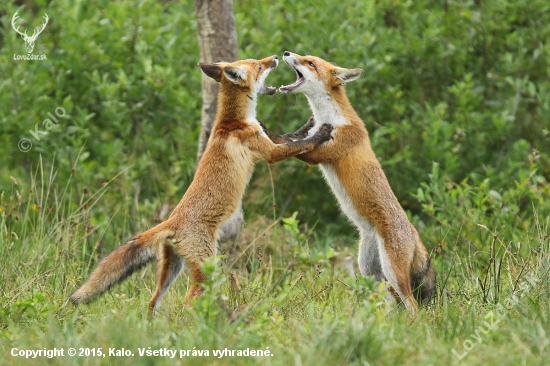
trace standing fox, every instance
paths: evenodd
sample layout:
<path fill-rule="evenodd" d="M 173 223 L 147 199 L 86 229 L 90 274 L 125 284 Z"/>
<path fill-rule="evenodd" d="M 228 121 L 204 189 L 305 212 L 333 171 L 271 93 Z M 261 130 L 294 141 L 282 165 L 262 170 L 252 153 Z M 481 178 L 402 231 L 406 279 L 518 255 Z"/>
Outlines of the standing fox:
<path fill-rule="evenodd" d="M 276 145 L 269 139 L 256 118 L 257 94 L 274 94 L 276 89 L 265 85 L 266 76 L 278 65 L 277 55 L 260 60 L 245 60 L 232 63 L 198 64 L 204 73 L 221 84 L 216 118 L 206 149 L 198 165 L 193 181 L 180 202 L 166 221 L 138 235 L 112 252 L 101 261 L 85 283 L 70 296 L 70 300 L 75 304 L 88 302 L 124 279 L 156 257 L 158 261 L 156 290 L 148 305 L 155 313 L 164 295 L 183 269 L 184 260 L 191 268 L 192 283 L 186 296 L 186 305 L 193 298 L 198 297 L 203 291 L 202 283 L 206 280 L 200 269 L 200 264 L 208 257 L 215 255 L 216 251 L 218 229 L 236 210 L 253 172 L 255 162 L 263 158 L 271 164 L 301 153 L 310 151 L 331 138 L 332 126 L 321 126 L 318 133 L 307 139 Z M 169 238 L 174 241 L 173 246 L 168 243 Z"/>
<path fill-rule="evenodd" d="M 358 263 L 363 276 L 374 275 L 378 281 L 385 279 L 390 282 L 394 297 L 401 300 L 412 313 L 416 314 L 419 302 L 425 304 L 432 298 L 435 288 L 435 275 L 426 249 L 423 245 L 417 232 L 408 219 L 392 191 L 385 175 L 371 147 L 367 130 L 348 100 L 343 85 L 358 78 L 364 71 L 360 69 L 346 69 L 338 67 L 317 57 L 299 55 L 285 51 L 283 60 L 296 71 L 297 79 L 293 84 L 278 88 L 283 93 L 304 93 L 308 100 L 314 116 L 306 125 L 296 132 L 282 136 L 270 134 L 270 138 L 277 143 L 310 136 L 317 132 L 323 123 L 334 126 L 333 140 L 307 153 L 296 156 L 301 160 L 313 165 L 319 164 L 324 176 L 334 192 L 342 209 L 358 228 L 360 232 Z"/>

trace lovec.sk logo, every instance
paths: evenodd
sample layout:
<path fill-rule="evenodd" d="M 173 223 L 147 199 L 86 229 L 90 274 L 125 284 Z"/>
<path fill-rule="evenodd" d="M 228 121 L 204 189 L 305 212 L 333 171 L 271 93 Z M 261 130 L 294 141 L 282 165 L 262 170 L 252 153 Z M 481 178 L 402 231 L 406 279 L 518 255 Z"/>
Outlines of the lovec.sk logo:
<path fill-rule="evenodd" d="M 20 26 L 16 26 L 16 22 L 19 17 L 17 10 L 12 19 L 11 23 L 13 28 L 24 40 L 27 53 L 27 55 L 18 55 L 14 54 L 14 60 L 45 60 L 47 59 L 46 55 L 32 55 L 36 39 L 45 28 L 47 24 L 49 19 L 47 14 L 44 15 L 44 20 L 41 25 L 34 30 L 31 36 L 27 35 L 27 29 L 23 32 L 19 31 Z"/>

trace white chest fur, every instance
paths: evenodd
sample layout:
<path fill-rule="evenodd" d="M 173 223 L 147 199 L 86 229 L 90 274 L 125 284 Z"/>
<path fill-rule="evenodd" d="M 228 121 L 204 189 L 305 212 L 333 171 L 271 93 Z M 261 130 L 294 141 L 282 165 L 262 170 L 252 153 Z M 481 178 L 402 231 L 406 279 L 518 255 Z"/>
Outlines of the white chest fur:
<path fill-rule="evenodd" d="M 362 236 L 372 236 L 377 234 L 372 223 L 357 211 L 350 197 L 331 164 L 320 164 L 320 167 L 326 179 L 333 191 L 343 211 L 354 224 L 359 228 Z M 318 130 L 322 124 L 327 123 L 332 124 L 336 130 L 339 126 L 351 124 L 344 116 L 340 107 L 332 98 L 330 94 L 313 94 L 306 96 L 314 115 L 315 120 L 315 124 L 308 132 L 308 136 L 314 135 Z"/>
<path fill-rule="evenodd" d="M 332 189 L 341 207 L 341 208 L 348 217 L 360 230 L 371 231 L 373 226 L 370 221 L 359 213 L 354 206 L 353 202 L 342 183 L 340 181 L 331 164 L 319 164 L 325 178 Z"/>
<path fill-rule="evenodd" d="M 346 120 L 340 108 L 334 100 L 329 95 L 325 94 L 326 95 L 307 96 L 311 108 L 315 119 L 315 124 L 308 132 L 308 137 L 313 136 L 319 129 L 325 123 L 331 124 L 335 127 L 342 125 L 350 124 L 350 122 Z"/>

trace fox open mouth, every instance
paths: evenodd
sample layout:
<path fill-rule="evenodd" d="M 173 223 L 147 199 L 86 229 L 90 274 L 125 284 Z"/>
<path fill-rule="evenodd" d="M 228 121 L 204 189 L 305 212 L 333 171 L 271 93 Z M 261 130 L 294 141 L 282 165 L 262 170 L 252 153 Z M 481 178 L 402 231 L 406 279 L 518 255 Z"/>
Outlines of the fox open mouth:
<path fill-rule="evenodd" d="M 297 80 L 293 83 L 289 85 L 283 86 L 282 86 L 278 89 L 283 93 L 288 93 L 294 90 L 295 89 L 305 81 L 304 77 L 303 76 L 297 69 L 293 67 L 295 71 L 297 76 Z"/>
<path fill-rule="evenodd" d="M 264 80 L 264 85 L 263 85 L 258 93 L 260 94 L 267 95 L 273 95 L 275 94 L 277 90 L 275 87 L 271 86 L 267 86 L 265 83 L 265 78 Z M 270 68 L 271 69 L 266 71 L 268 74 L 266 76 L 275 68 L 278 66 L 278 61 L 275 55 L 275 58 L 272 63 Z"/>

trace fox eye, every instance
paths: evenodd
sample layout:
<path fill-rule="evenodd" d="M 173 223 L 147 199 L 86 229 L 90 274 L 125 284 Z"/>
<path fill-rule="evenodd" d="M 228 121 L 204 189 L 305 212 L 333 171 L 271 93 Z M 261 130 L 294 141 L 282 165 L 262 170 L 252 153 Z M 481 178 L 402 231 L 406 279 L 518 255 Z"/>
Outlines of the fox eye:
<path fill-rule="evenodd" d="M 309 66 L 313 68 L 315 68 L 315 67 L 314 63 L 310 61 L 309 63 L 308 61 Z"/>
<path fill-rule="evenodd" d="M 259 69 L 261 72 L 263 68 L 262 65 L 259 65 Z"/>

